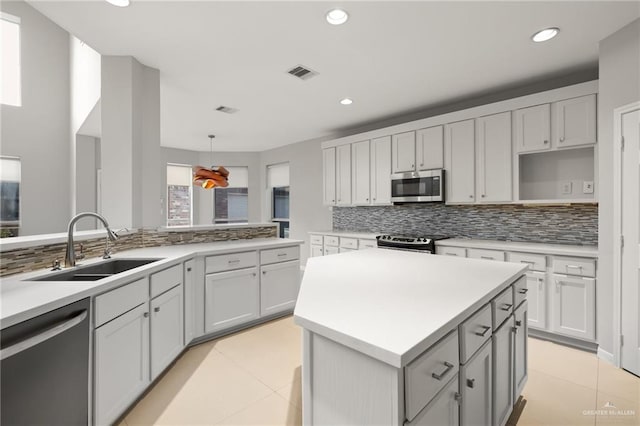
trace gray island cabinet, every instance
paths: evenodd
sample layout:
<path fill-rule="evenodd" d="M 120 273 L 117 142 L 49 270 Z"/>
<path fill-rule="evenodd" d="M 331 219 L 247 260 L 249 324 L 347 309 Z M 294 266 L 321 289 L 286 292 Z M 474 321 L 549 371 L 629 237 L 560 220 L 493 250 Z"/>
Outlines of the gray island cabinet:
<path fill-rule="evenodd" d="M 311 258 L 308 263 L 295 310 L 295 322 L 303 328 L 303 363 L 302 368 L 303 422 L 305 426 L 334 424 L 347 425 L 505 425 L 527 380 L 527 310 L 526 265 L 449 257 L 382 249 L 372 249 L 333 256 Z"/>

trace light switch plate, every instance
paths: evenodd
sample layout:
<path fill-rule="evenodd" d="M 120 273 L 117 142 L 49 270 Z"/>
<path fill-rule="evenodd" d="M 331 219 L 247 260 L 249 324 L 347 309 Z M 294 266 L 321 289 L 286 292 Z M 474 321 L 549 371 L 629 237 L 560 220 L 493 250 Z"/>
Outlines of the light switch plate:
<path fill-rule="evenodd" d="M 561 186 L 562 194 L 571 194 L 572 192 L 572 182 L 570 181 L 565 181 L 561 183 Z"/>
<path fill-rule="evenodd" d="M 583 184 L 583 193 L 586 194 L 593 194 L 594 192 L 594 185 L 593 181 L 584 181 Z"/>

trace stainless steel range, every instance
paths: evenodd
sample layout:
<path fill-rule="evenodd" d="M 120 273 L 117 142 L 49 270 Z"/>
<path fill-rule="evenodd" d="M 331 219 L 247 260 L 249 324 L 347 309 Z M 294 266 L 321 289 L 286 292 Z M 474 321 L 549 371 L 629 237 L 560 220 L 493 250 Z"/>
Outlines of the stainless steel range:
<path fill-rule="evenodd" d="M 420 252 L 430 254 L 435 254 L 435 241 L 448 238 L 443 236 L 427 237 L 393 236 L 395 235 L 381 235 L 376 237 L 377 241 L 377 246 L 380 248 L 384 248 Z"/>

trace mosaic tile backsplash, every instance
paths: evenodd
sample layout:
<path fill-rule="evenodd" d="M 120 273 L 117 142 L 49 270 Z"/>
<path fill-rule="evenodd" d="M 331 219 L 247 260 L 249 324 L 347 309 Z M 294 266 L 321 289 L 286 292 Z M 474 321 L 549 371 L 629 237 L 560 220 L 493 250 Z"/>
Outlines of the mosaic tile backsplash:
<path fill-rule="evenodd" d="M 253 226 L 240 228 L 186 231 L 176 232 L 164 230 L 160 231 L 156 230 L 144 229 L 134 233 L 122 236 L 117 240 L 110 244 L 114 254 L 120 251 L 138 248 L 199 243 L 258 238 L 277 238 L 277 227 L 271 226 Z M 57 243 L 7 251 L 1 253 L 0 276 L 3 276 L 49 268 L 56 259 L 63 263 L 65 257 L 66 243 Z M 102 256 L 105 248 L 105 237 L 75 242 L 77 252 L 81 242 L 83 246 L 83 252 L 88 258 Z"/>
<path fill-rule="evenodd" d="M 333 207 L 333 231 L 348 231 L 416 235 L 434 236 L 439 235 L 460 238 L 484 239 L 508 241 L 550 243 L 555 244 L 598 245 L 598 206 L 593 204 L 558 206 L 488 205 L 461 206 L 447 206 L 442 204 L 426 203 L 375 207 Z"/>

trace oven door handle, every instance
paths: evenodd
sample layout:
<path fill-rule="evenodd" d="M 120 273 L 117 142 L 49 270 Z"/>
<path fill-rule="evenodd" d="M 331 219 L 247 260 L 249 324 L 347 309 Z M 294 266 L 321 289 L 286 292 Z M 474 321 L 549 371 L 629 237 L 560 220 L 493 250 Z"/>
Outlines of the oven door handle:
<path fill-rule="evenodd" d="M 79 314 L 68 320 L 56 324 L 41 333 L 18 342 L 10 346 L 0 350 L 0 360 L 3 360 L 24 351 L 48 340 L 74 327 L 83 321 L 87 316 L 87 310 L 85 309 Z"/>

